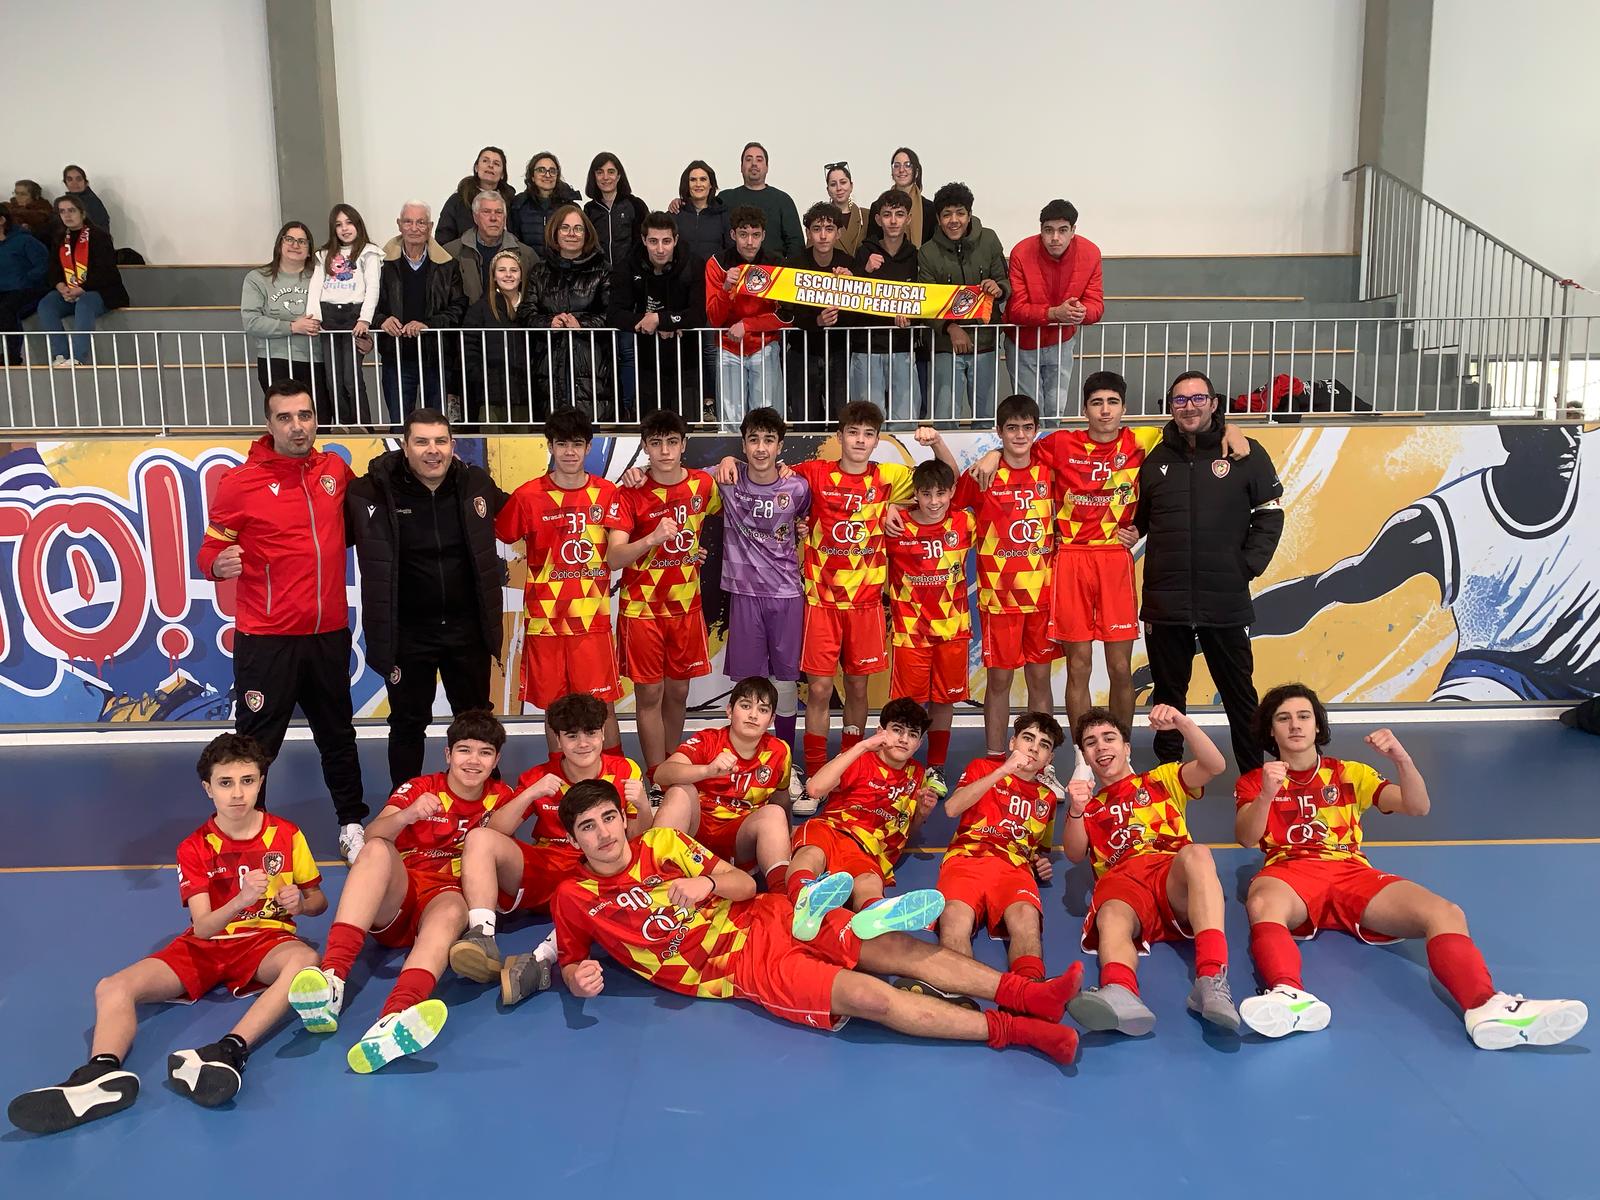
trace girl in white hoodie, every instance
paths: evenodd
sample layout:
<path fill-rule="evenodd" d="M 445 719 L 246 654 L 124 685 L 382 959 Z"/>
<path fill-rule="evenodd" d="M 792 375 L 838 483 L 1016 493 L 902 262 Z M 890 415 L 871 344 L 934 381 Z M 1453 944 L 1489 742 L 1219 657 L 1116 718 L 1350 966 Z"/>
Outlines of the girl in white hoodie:
<path fill-rule="evenodd" d="M 383 250 L 369 240 L 362 216 L 354 207 L 343 203 L 334 206 L 329 215 L 329 239 L 318 251 L 308 293 L 306 314 L 319 319 L 332 369 L 336 424 L 363 424 L 366 416 L 366 391 L 362 370 L 362 358 L 371 345 L 369 329 L 378 299 Z"/>

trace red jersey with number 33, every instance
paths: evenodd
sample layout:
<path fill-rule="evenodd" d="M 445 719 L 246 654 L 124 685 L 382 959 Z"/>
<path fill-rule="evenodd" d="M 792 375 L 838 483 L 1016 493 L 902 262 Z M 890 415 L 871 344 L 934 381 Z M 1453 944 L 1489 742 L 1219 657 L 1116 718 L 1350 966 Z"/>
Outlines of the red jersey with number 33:
<path fill-rule="evenodd" d="M 606 562 L 608 530 L 626 528 L 618 509 L 614 483 L 589 474 L 582 488 L 560 489 L 548 474 L 526 482 L 515 491 L 495 519 L 496 538 L 508 544 L 523 541 L 528 572 L 524 588 L 524 621 L 527 635 L 575 634 L 610 629 L 609 567 Z"/>
<path fill-rule="evenodd" d="M 433 817 L 419 820 L 400 831 L 393 841 L 408 871 L 457 878 L 460 874 L 460 856 L 467 832 L 484 823 L 489 813 L 513 795 L 512 788 L 502 781 L 488 781 L 479 800 L 464 800 L 450 792 L 447 773 L 436 773 L 412 779 L 395 790 L 386 806 L 404 810 L 429 793 L 439 797 L 442 807 Z"/>

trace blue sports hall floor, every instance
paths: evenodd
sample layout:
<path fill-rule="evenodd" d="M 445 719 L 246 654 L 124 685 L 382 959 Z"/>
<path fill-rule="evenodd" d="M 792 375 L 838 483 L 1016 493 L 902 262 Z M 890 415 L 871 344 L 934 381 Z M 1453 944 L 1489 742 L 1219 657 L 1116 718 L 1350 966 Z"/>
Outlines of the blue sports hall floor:
<path fill-rule="evenodd" d="M 1288 1197 L 1600 1197 L 1591 1141 L 1600 1082 L 1593 1025 L 1565 1046 L 1491 1053 L 1474 1050 L 1449 999 L 1430 984 L 1420 944 L 1375 949 L 1331 933 L 1304 947 L 1306 984 L 1333 1007 L 1329 1031 L 1277 1041 L 1210 1035 L 1185 1010 L 1190 953 L 1162 945 L 1141 966 L 1143 994 L 1160 1018 L 1154 1034 L 1136 1041 L 1088 1033 L 1077 1065 L 1065 1070 L 1030 1052 L 914 1042 L 856 1021 L 832 1037 L 786 1024 L 742 1003 L 682 1000 L 610 969 L 604 995 L 583 1003 L 557 989 L 503 1013 L 495 993 L 446 976 L 447 1027 L 427 1052 L 364 1078 L 346 1069 L 346 1047 L 375 1017 L 401 956 L 371 952 L 356 973 L 341 1033 L 321 1039 L 286 1026 L 253 1054 L 239 1098 L 218 1111 L 201 1110 L 164 1086 L 166 1053 L 220 1037 L 241 1010 L 226 996 L 148 1011 L 128 1063 L 144 1084 L 132 1110 L 54 1137 L 0 1135 L 0 1195 L 172 1197 L 202 1178 L 247 1191 L 329 1195 L 437 1194 L 441 1188 L 561 1196 L 777 1196 L 1220 1195 L 1266 1190 Z M 0 1098 L 61 1079 L 86 1056 L 94 980 L 159 946 L 183 926 L 171 863 L 176 843 L 210 812 L 192 770 L 197 744 L 6 748 L 4 840 L 0 840 L 0 926 L 5 932 Z M 1443 723 L 1397 727 L 1429 781 L 1434 812 L 1423 820 L 1370 814 L 1366 828 L 1373 860 L 1459 901 L 1502 989 L 1600 1003 L 1600 742 L 1547 722 Z M 333 857 L 333 825 L 309 742 L 288 743 L 272 782 L 273 808 L 302 824 L 320 858 Z M 1062 862 L 1046 896 L 1046 960 L 1053 973 L 1074 959 L 1089 875 Z M 1231 845 L 1231 779 L 1190 810 L 1196 838 Z M 1228 925 L 1236 999 L 1252 990 L 1243 904 L 1230 901 Z M 1225 891 L 1236 902 L 1260 856 L 1235 848 L 1218 852 Z M 902 884 L 932 886 L 939 856 L 922 852 L 902 866 Z M 512 775 L 542 752 L 542 738 L 513 738 L 506 755 Z M 385 778 L 382 741 L 361 741 L 370 792 Z M 1338 724 L 1333 752 L 1354 754 L 1369 726 Z M 528 949 L 548 926 L 504 926 L 509 950 Z M 957 730 L 952 766 L 980 750 L 977 731 Z M 942 847 L 952 823 L 938 814 L 916 841 Z M 979 957 L 1001 963 L 1001 945 L 979 938 Z M 319 942 L 330 917 L 304 922 L 303 933 Z M 335 901 L 344 871 L 328 867 L 325 885 Z"/>

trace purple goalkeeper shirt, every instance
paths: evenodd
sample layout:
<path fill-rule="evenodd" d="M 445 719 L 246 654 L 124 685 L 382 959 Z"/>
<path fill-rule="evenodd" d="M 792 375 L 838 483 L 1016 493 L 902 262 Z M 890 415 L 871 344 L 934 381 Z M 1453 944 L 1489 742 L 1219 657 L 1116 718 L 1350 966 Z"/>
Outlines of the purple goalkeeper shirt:
<path fill-rule="evenodd" d="M 763 597 L 799 597 L 802 593 L 796 523 L 810 511 L 810 488 L 798 474 L 764 485 L 749 481 L 747 468 L 740 464 L 738 483 L 719 486 L 724 518 L 722 587 L 725 593 Z"/>

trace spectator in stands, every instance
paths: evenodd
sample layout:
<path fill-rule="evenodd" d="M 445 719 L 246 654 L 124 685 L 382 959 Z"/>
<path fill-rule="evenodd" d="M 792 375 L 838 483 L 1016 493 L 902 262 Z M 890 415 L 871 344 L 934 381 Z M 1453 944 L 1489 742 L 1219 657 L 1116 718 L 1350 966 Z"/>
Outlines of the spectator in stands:
<path fill-rule="evenodd" d="M 13 220 L 47 245 L 53 244 L 55 240 L 51 227 L 55 224 L 56 218 L 53 206 L 43 197 L 41 186 L 35 181 L 28 179 L 15 180 L 13 196 L 9 208 Z"/>
<path fill-rule="evenodd" d="M 723 432 L 737 432 L 745 414 L 753 408 L 770 407 L 784 411 L 779 331 L 787 326 L 772 301 L 735 291 L 742 267 L 749 264 L 778 265 L 779 256 L 766 247 L 767 214 L 755 205 L 740 205 L 729 213 L 735 248 L 715 254 L 706 264 L 704 290 L 707 324 L 724 330 L 719 351 L 719 406 Z"/>
<path fill-rule="evenodd" d="M 517 321 L 532 328 L 559 331 L 549 338 L 542 385 L 557 407 L 572 405 L 604 420 L 616 414 L 603 411 L 612 396 L 611 336 L 585 332 L 607 328 L 610 285 L 610 273 L 594 226 L 576 203 L 557 207 L 546 226 L 546 252 L 529 275 Z"/>
<path fill-rule="evenodd" d="M 766 245 L 781 261 L 799 252 L 804 243 L 798 211 L 792 198 L 786 193 L 767 184 L 768 154 L 760 142 L 750 142 L 744 147 L 741 157 L 742 184 L 723 193 L 723 201 L 731 210 L 744 205 L 751 205 L 762 210 L 767 219 Z"/>
<path fill-rule="evenodd" d="M 465 419 L 474 422 L 530 424 L 548 416 L 548 396 L 543 388 L 529 389 L 534 376 L 530 365 L 543 348 L 544 335 L 533 336 L 525 331 L 518 318 L 524 296 L 528 268 L 521 249 L 501 249 L 490 261 L 491 285 L 467 310 L 462 326 L 471 332 L 462 334 L 466 360 Z"/>
<path fill-rule="evenodd" d="M 471 206 L 475 197 L 482 192 L 497 193 L 503 197 L 508 211 L 516 198 L 515 190 L 507 180 L 507 159 L 504 151 L 498 147 L 486 146 L 478 154 L 473 171 L 459 182 L 456 192 L 446 200 L 442 207 L 435 235 L 436 241 L 442 245 L 455 240 L 472 227 Z"/>
<path fill-rule="evenodd" d="M 530 159 L 525 172 L 525 191 L 518 195 L 513 205 L 511 225 L 519 240 L 538 256 L 545 250 L 545 227 L 555 208 L 564 203 L 582 203 L 582 196 L 562 179 L 559 159 L 552 152 L 542 151 Z"/>
<path fill-rule="evenodd" d="M 428 331 L 458 327 L 467 305 L 457 262 L 432 236 L 431 210 L 424 202 L 412 200 L 404 204 L 397 222 L 400 233 L 385 245 L 378 300 L 374 317 L 383 335 L 378 339 L 382 387 L 390 423 L 400 425 L 406 412 L 416 407 L 444 408 L 449 385 L 445 377 L 445 360 L 437 337 L 426 336 Z"/>
<path fill-rule="evenodd" d="M 1007 263 L 998 237 L 972 214 L 973 192 L 962 182 L 950 182 L 937 190 L 933 203 L 937 227 L 919 250 L 919 278 L 920 282 L 977 285 L 997 301 L 1003 301 L 1010 290 Z M 993 324 L 984 326 L 974 318 L 935 322 L 934 362 L 931 411 L 934 419 L 992 419 L 997 403 L 997 335 Z M 998 321 L 999 305 L 988 320 Z"/>
<path fill-rule="evenodd" d="M 680 178 L 678 197 L 669 210 L 675 215 L 679 237 L 686 251 L 703 263 L 718 252 L 733 247 L 727 207 L 719 196 L 715 171 L 703 160 L 693 160 L 684 170 Z"/>
<path fill-rule="evenodd" d="M 310 288 L 314 274 L 314 239 L 307 225 L 292 220 L 280 228 L 271 262 L 246 273 L 241 290 L 241 320 L 255 358 L 259 380 L 263 390 L 282 380 L 296 379 L 312 390 L 320 423 L 332 423 L 333 399 L 322 364 L 321 321 L 307 314 Z"/>
<path fill-rule="evenodd" d="M 44 244 L 19 225 L 14 225 L 8 208 L 0 205 L 0 337 L 0 364 L 19 365 L 25 363 L 24 340 L 21 334 L 21 320 L 34 312 L 40 300 L 49 292 L 48 275 L 49 254 Z"/>
<path fill-rule="evenodd" d="M 626 172 L 616 155 L 602 151 L 592 159 L 584 192 L 589 198 L 583 210 L 596 231 L 599 248 L 609 265 L 626 261 L 641 238 L 643 222 L 650 212 L 645 202 L 633 194 Z"/>
<path fill-rule="evenodd" d="M 866 400 L 878 404 L 891 419 L 904 420 L 926 415 L 913 368 L 914 330 L 908 317 L 863 317 L 858 319 L 864 328 L 851 333 L 849 399 Z M 918 252 L 905 231 L 913 204 L 910 195 L 898 189 L 889 189 L 871 205 L 876 232 L 863 241 L 857 254 L 857 274 L 887 281 L 915 283 L 918 277 Z"/>
<path fill-rule="evenodd" d="M 798 333 L 791 337 L 784 357 L 792 419 L 816 421 L 831 420 L 844 403 L 849 367 L 849 335 L 856 318 L 838 309 L 797 305 L 780 311 L 791 320 Z M 808 244 L 783 264 L 789 267 L 841 274 L 853 274 L 856 262 L 836 247 L 840 212 L 830 201 L 820 201 L 809 208 L 803 220 Z"/>
<path fill-rule="evenodd" d="M 77 196 L 82 203 L 91 225 L 102 230 L 108 234 L 112 233 L 111 221 L 105 205 L 90 186 L 84 169 L 74 164 L 70 164 L 63 169 L 62 181 L 67 193 Z"/>
<path fill-rule="evenodd" d="M 907 147 L 899 147 L 891 158 L 891 190 L 898 190 L 911 197 L 912 205 L 906 228 L 906 236 L 911 239 L 913 246 L 919 248 L 933 233 L 936 223 L 933 207 L 922 191 L 922 165 L 916 152 Z"/>
<path fill-rule="evenodd" d="M 868 232 L 867 213 L 853 202 L 853 177 L 846 161 L 825 164 L 825 187 L 829 198 L 840 214 L 836 221 L 835 245 L 838 250 L 853 258 Z"/>
<path fill-rule="evenodd" d="M 93 356 L 91 333 L 103 312 L 128 305 L 128 296 L 120 276 L 110 235 L 88 224 L 86 211 L 78 198 L 69 194 L 58 198 L 55 208 L 62 231 L 54 240 L 54 250 L 49 259 L 47 282 L 54 288 L 41 299 L 37 308 L 39 328 L 50 332 L 49 346 L 53 366 L 64 367 L 92 364 Z M 63 322 L 68 313 L 73 315 L 74 329 L 69 350 Z"/>
<path fill-rule="evenodd" d="M 503 197 L 496 192 L 480 192 L 472 202 L 473 227 L 444 247 L 458 262 L 464 292 L 470 305 L 484 296 L 490 291 L 490 262 L 502 250 L 511 250 L 521 256 L 525 273 L 532 268 L 537 256 L 507 229 L 508 209 Z"/>
<path fill-rule="evenodd" d="M 1104 313 L 1101 253 L 1095 244 L 1076 234 L 1078 210 L 1066 200 L 1054 199 L 1040 211 L 1040 234 L 1024 239 L 1013 248 L 1009 264 L 1010 296 L 1004 312 L 1004 322 L 1019 329 L 1007 331 L 1007 353 L 1015 390 L 1035 398 L 1046 421 L 1065 416 L 1076 326 L 1097 323 Z"/>
<path fill-rule="evenodd" d="M 679 239 L 676 221 L 668 212 L 648 213 L 643 226 L 643 242 L 613 272 L 610 295 L 611 325 L 634 335 L 641 412 L 667 408 L 695 420 L 700 414 L 697 347 L 685 344 L 682 334 L 703 324 L 703 267 Z"/>
<path fill-rule="evenodd" d="M 370 240 L 360 213 L 348 204 L 337 204 L 330 210 L 328 239 L 316 254 L 304 315 L 318 322 L 333 395 L 333 424 L 362 424 L 366 418 L 365 387 L 361 368 L 364 354 L 371 344 L 370 332 L 378 300 L 383 256 L 380 248 Z"/>

